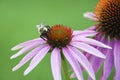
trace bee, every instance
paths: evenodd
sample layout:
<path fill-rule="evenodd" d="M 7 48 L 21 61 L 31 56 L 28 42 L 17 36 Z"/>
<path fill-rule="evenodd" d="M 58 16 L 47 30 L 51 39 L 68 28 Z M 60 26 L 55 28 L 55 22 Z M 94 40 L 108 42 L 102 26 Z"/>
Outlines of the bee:
<path fill-rule="evenodd" d="M 46 40 L 48 32 L 50 31 L 50 26 L 48 25 L 43 24 L 45 23 L 41 23 L 41 24 L 36 26 L 38 29 L 38 33 L 40 33 L 40 37 L 44 40 Z"/>

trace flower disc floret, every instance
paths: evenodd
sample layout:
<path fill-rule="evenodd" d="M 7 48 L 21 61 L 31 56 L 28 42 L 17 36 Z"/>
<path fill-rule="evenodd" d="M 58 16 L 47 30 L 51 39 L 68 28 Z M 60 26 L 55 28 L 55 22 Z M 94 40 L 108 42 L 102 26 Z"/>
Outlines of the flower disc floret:
<path fill-rule="evenodd" d="M 107 35 L 105 36 L 110 36 L 112 38 L 120 39 L 120 0 L 100 0 L 100 1 L 97 5 L 96 9 L 95 10 L 96 17 L 97 17 L 99 21 L 97 22 L 101 22 L 99 24 L 98 31 L 102 32 L 100 33 Z"/>
<path fill-rule="evenodd" d="M 67 46 L 70 42 L 72 38 L 72 36 L 73 30 L 72 32 L 71 28 L 61 25 L 55 25 L 54 27 L 53 25 L 48 33 L 47 37 L 47 41 L 52 47 L 56 47 L 61 48 Z"/>

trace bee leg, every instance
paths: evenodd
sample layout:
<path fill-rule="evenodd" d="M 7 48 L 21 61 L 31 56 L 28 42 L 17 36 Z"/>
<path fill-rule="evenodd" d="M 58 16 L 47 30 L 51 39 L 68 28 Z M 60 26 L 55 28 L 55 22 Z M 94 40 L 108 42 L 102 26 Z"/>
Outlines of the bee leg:
<path fill-rule="evenodd" d="M 46 40 L 41 34 L 40 37 L 44 40 Z"/>

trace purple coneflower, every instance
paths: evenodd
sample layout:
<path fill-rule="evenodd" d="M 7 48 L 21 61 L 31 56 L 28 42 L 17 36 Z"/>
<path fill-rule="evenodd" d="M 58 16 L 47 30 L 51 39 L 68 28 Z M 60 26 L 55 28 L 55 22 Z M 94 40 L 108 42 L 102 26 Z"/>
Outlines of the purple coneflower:
<path fill-rule="evenodd" d="M 27 62 L 30 60 L 31 60 L 30 64 L 26 70 L 25 69 L 24 75 L 26 75 L 34 69 L 40 62 L 45 56 L 46 55 L 50 52 L 51 52 L 51 66 L 52 72 L 54 79 L 55 80 L 61 80 L 61 65 L 63 66 L 64 64 L 61 64 L 62 60 L 63 62 L 64 63 L 64 60 L 67 60 L 71 66 L 78 79 L 79 80 L 83 80 L 83 78 L 81 68 L 79 65 L 80 64 L 87 72 L 92 79 L 95 80 L 95 75 L 91 65 L 88 60 L 85 56 L 81 51 L 82 50 L 88 52 L 88 53 L 93 55 L 97 57 L 105 59 L 105 55 L 95 48 L 90 45 L 93 45 L 106 48 L 112 48 L 105 45 L 104 44 L 93 39 L 91 39 L 88 37 L 96 35 L 96 32 L 91 30 L 79 31 L 74 31 L 70 28 L 62 25 L 55 25 L 51 27 L 40 24 L 42 25 L 38 25 L 38 31 L 42 32 L 40 36 L 42 37 L 40 38 L 35 39 L 25 42 L 24 42 L 12 48 L 12 50 L 16 50 L 21 49 L 20 51 L 12 56 L 11 55 L 11 59 L 15 58 L 30 50 L 31 50 L 12 70 L 14 71 L 18 69 L 22 66 Z"/>
<path fill-rule="evenodd" d="M 97 72 L 101 66 L 103 62 L 104 65 L 103 70 L 101 77 L 101 80 L 107 80 L 107 79 L 109 76 L 111 72 L 113 67 L 115 67 L 115 73 L 114 80 L 120 80 L 120 0 L 100 0 L 98 3 L 94 13 L 90 12 L 85 13 L 84 16 L 94 21 L 98 22 L 99 23 L 90 29 L 97 31 L 98 33 L 95 37 L 95 39 L 100 41 L 112 47 L 112 50 L 104 49 L 99 48 L 99 50 L 105 54 L 106 56 L 106 60 L 104 62 L 99 58 L 93 57 L 92 55 L 91 59 L 92 65 L 94 69 L 95 72 Z M 113 80 L 112 78 L 111 80 Z"/>

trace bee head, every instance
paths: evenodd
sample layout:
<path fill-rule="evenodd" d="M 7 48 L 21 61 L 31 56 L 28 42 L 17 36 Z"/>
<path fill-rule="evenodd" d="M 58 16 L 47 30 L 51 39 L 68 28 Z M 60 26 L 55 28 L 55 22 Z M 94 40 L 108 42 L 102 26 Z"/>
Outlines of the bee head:
<path fill-rule="evenodd" d="M 38 29 L 38 33 L 40 33 L 40 34 L 44 32 L 42 31 L 47 31 L 47 29 L 45 25 L 43 24 L 45 23 L 41 23 L 41 24 L 36 26 Z"/>

